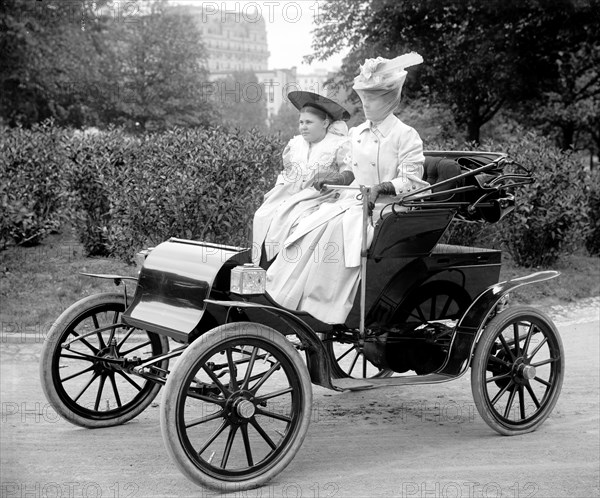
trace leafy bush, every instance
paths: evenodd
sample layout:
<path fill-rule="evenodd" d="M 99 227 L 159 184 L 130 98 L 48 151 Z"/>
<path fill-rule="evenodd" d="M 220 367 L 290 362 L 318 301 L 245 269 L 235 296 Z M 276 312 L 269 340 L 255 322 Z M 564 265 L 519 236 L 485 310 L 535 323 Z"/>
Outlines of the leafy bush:
<path fill-rule="evenodd" d="M 482 245 L 506 249 L 518 265 L 529 267 L 548 267 L 556 261 L 562 252 L 567 252 L 581 246 L 587 235 L 586 186 L 589 182 L 588 174 L 575 155 L 561 152 L 550 140 L 535 134 L 515 133 L 510 141 L 501 144 L 489 141 L 477 147 L 469 144 L 458 145 L 455 141 L 430 147 L 451 150 L 488 150 L 508 153 L 510 157 L 531 170 L 535 183 L 519 188 L 516 193 L 517 204 L 514 211 L 497 224 L 484 226 L 480 229 L 475 225 L 453 222 L 446 238 L 449 242 L 467 245 Z"/>
<path fill-rule="evenodd" d="M 79 207 L 85 215 L 79 225 L 82 239 L 90 252 L 112 254 L 126 260 L 130 260 L 138 249 L 159 243 L 170 237 L 177 237 L 222 243 L 247 245 L 253 213 L 262 201 L 262 196 L 272 185 L 280 166 L 281 143 L 276 139 L 266 137 L 255 131 L 245 132 L 220 128 L 206 129 L 177 129 L 164 133 L 147 135 L 135 140 L 121 137 L 116 130 L 102 136 L 85 139 L 73 145 L 71 156 L 74 166 L 72 178 L 80 200 Z"/>
<path fill-rule="evenodd" d="M 3 130 L 0 145 L 0 208 L 0 247 L 5 247 L 10 241 L 22 245 L 35 245 L 49 232 L 58 228 L 61 222 L 65 218 L 68 193 L 66 186 L 64 144 L 67 136 L 66 132 L 57 128 L 50 122 L 46 122 L 31 129 L 15 128 Z"/>
<path fill-rule="evenodd" d="M 505 150 L 511 157 L 532 170 L 535 183 L 519 189 L 517 207 L 513 213 L 502 221 L 498 236 L 500 241 L 505 245 L 518 265 L 530 267 L 548 267 L 556 261 L 562 252 L 570 252 L 581 246 L 586 237 L 588 228 L 586 206 L 586 196 L 587 174 L 583 166 L 574 154 L 562 152 L 546 138 L 530 134 L 519 136 Z"/>
<path fill-rule="evenodd" d="M 76 134 L 67 148 L 70 165 L 68 175 L 70 189 L 74 193 L 72 219 L 87 255 L 106 256 L 112 253 L 109 232 L 111 224 L 111 198 L 118 194 L 118 183 L 114 181 L 119 167 L 132 160 L 135 141 L 123 134 L 121 130 L 113 129 L 105 133 L 93 135 Z"/>
<path fill-rule="evenodd" d="M 586 242 L 586 246 L 590 255 L 600 255 L 600 172 L 596 171 L 590 175 L 590 178 L 588 184 L 589 188 L 588 193 L 588 212 L 590 227 Z"/>

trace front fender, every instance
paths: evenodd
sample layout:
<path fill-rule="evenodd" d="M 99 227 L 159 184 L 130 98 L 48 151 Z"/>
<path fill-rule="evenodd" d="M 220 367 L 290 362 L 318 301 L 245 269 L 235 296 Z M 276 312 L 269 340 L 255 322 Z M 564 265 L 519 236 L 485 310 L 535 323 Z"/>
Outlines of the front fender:
<path fill-rule="evenodd" d="M 205 303 L 209 304 L 231 308 L 248 309 L 259 309 L 275 316 L 287 323 L 299 337 L 306 348 L 307 358 L 307 365 L 310 375 L 312 383 L 334 390 L 342 390 L 332 385 L 331 378 L 331 369 L 328 356 L 322 342 L 312 328 L 301 318 L 286 310 L 273 306 L 246 301 L 229 301 L 210 299 L 205 299 Z"/>
<path fill-rule="evenodd" d="M 231 268 L 245 261 L 248 249 L 172 238 L 154 248 L 147 256 L 140 272 L 135 294 L 132 303 L 123 314 L 123 321 L 128 325 L 161 334 L 167 335 L 181 341 L 187 342 L 188 336 L 196 327 L 202 318 L 206 307 L 205 300 L 209 295 L 220 271 L 227 266 Z"/>

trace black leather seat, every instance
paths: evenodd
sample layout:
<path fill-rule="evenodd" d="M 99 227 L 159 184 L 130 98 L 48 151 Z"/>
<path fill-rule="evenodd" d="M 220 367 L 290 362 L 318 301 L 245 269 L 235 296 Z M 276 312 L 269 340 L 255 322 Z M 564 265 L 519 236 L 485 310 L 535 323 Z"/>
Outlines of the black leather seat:
<path fill-rule="evenodd" d="M 434 185 L 445 180 L 458 176 L 461 172 L 461 166 L 455 160 L 442 157 L 435 157 L 426 156 L 424 166 L 423 180 L 428 182 L 429 184 Z M 464 186 L 464 179 L 459 179 L 437 188 L 433 186 L 432 191 L 437 192 Z M 458 200 L 450 194 L 447 196 L 434 197 L 436 201 L 441 201 Z"/>

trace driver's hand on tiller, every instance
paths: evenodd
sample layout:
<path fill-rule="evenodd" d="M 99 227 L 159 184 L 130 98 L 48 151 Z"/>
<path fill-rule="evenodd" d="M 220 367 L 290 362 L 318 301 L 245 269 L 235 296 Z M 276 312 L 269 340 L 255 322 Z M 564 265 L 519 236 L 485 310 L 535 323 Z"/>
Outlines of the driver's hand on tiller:
<path fill-rule="evenodd" d="M 374 208 L 377 200 L 380 195 L 396 195 L 394 185 L 390 182 L 383 182 L 379 184 L 372 187 L 369 196 L 369 209 L 371 212 Z"/>

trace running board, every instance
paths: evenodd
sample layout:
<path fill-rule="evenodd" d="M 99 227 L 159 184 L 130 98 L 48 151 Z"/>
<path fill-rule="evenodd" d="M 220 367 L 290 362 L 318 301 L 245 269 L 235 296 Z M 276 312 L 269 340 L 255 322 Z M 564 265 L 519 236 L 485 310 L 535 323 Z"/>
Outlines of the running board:
<path fill-rule="evenodd" d="M 359 379 L 350 378 L 334 379 L 331 380 L 332 385 L 339 390 L 361 390 L 368 389 L 391 386 L 414 385 L 421 384 L 430 384 L 447 382 L 455 379 L 460 376 L 452 375 L 437 374 L 436 373 L 424 375 L 415 375 L 395 377 Z"/>
<path fill-rule="evenodd" d="M 331 379 L 331 384 L 338 390 L 344 391 L 349 390 L 353 391 L 357 390 L 361 390 L 370 389 L 375 387 L 371 382 L 372 378 L 367 381 L 362 379 L 346 378 L 342 378 L 338 379 Z"/>

